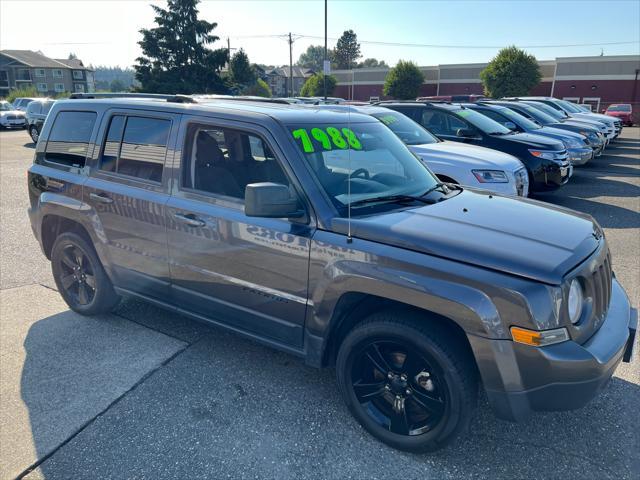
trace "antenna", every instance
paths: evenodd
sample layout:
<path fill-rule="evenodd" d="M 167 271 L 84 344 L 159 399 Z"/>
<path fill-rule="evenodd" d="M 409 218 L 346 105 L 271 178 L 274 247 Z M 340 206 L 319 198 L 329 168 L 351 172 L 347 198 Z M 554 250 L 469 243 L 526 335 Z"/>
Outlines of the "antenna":
<path fill-rule="evenodd" d="M 351 176 L 352 172 L 351 163 L 351 144 L 347 141 L 348 153 L 348 183 L 347 181 L 348 189 L 348 230 L 347 243 L 351 244 L 353 240 L 351 233 Z M 351 128 L 350 121 L 351 110 L 350 107 L 347 111 L 347 127 L 350 131 Z"/>

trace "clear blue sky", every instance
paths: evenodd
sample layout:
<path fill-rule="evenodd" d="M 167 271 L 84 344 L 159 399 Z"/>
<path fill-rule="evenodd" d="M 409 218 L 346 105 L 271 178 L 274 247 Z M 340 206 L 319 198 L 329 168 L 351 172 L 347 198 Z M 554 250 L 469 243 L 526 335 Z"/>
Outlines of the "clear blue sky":
<path fill-rule="evenodd" d="M 361 40 L 446 45 L 505 46 L 511 44 L 522 46 L 620 42 L 640 40 L 640 0 L 621 0 L 455 1 L 329 0 L 329 37 L 337 38 L 345 29 L 353 29 Z M 139 28 L 153 26 L 153 13 L 148 3 L 166 4 L 162 1 L 65 1 L 0 0 L 0 48 L 41 50 L 48 55 L 61 58 L 72 51 L 89 64 L 131 65 L 140 52 L 136 42 L 140 39 Z M 277 35 L 289 33 L 322 37 L 324 4 L 322 0 L 271 1 L 267 0 L 203 1 L 199 7 L 203 18 L 218 23 L 217 34 L 225 39 L 215 46 L 226 46 L 226 38 L 230 35 L 232 47 L 244 47 L 253 62 L 271 64 L 288 64 L 288 45 L 282 38 L 248 38 L 254 35 Z M 361 43 L 364 57 L 375 57 L 393 64 L 399 59 L 411 59 L 422 65 L 488 61 L 497 52 L 497 48 L 440 48 L 385 46 Z M 541 48 L 526 48 L 540 60 L 564 56 L 599 55 L 602 47 L 605 55 L 640 54 L 640 43 L 623 45 Z M 309 44 L 322 44 L 322 39 L 301 38 L 294 43 L 294 61 Z M 25 11 L 38 12 L 28 15 L 29 21 L 25 24 Z M 28 25 L 29 35 L 24 35 L 24 26 Z M 329 40 L 330 48 L 336 40 Z"/>

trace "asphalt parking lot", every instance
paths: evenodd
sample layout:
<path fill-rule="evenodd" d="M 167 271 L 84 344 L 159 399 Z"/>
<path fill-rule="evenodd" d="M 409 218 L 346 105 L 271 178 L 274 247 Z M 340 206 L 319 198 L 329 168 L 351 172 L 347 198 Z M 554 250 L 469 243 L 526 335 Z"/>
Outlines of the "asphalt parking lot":
<path fill-rule="evenodd" d="M 394 478 L 568 478 L 619 479 L 640 477 L 640 354 L 633 364 L 621 364 L 608 388 L 585 408 L 574 412 L 539 414 L 519 425 L 495 419 L 483 399 L 467 436 L 453 446 L 430 456 L 401 453 L 376 442 L 353 420 L 339 398 L 332 370 L 318 371 L 305 366 L 301 360 L 134 300 L 125 300 L 112 315 L 87 319 L 69 311 L 55 290 L 48 264 L 32 235 L 27 216 L 26 170 L 32 161 L 34 147 L 25 131 L 0 131 L 0 478 L 267 478 L 288 479 L 324 478 L 357 479 Z M 622 137 L 601 157 L 575 171 L 573 180 L 560 191 L 538 197 L 546 201 L 592 214 L 604 228 L 612 252 L 614 271 L 637 309 L 640 295 L 640 128 L 625 128 Z"/>

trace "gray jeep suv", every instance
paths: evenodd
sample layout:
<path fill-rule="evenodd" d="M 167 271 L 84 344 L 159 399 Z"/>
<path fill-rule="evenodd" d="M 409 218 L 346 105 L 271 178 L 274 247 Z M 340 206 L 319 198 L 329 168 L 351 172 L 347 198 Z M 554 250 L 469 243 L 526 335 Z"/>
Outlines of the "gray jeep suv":
<path fill-rule="evenodd" d="M 121 295 L 131 295 L 198 320 L 209 322 L 298 356 L 314 367 L 335 366 L 340 393 L 351 412 L 373 436 L 399 449 L 430 452 L 448 443 L 468 427 L 481 384 L 498 416 L 518 420 L 534 411 L 574 409 L 583 406 L 603 388 L 622 359 L 630 357 L 637 319 L 612 271 L 608 246 L 601 229 L 590 216 L 538 202 L 440 183 L 387 127 L 369 115 L 285 105 L 176 96 L 95 99 L 80 95 L 81 99 L 56 101 L 42 130 L 28 177 L 31 227 L 51 265 L 59 292 L 72 310 L 88 316 L 112 310 Z"/>

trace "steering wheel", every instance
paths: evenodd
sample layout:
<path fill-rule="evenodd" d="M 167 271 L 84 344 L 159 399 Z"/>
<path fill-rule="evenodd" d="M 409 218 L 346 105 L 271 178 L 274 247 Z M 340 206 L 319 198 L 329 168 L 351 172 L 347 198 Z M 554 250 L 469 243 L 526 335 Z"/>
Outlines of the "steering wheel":
<path fill-rule="evenodd" d="M 364 168 L 358 168 L 349 175 L 349 179 L 359 176 L 361 176 L 366 179 L 369 179 L 370 177 L 369 171 Z"/>

